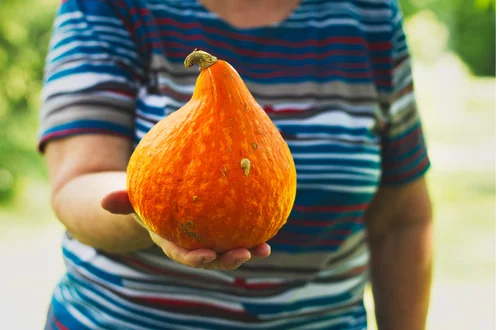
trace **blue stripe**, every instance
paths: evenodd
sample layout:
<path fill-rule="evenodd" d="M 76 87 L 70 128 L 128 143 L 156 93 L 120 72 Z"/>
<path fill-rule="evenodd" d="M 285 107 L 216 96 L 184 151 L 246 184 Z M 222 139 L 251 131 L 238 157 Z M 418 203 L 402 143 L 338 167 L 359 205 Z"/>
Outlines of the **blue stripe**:
<path fill-rule="evenodd" d="M 119 125 L 114 123 L 96 120 L 79 120 L 52 127 L 43 132 L 42 135 L 43 136 L 56 132 L 69 129 L 99 129 L 106 130 L 122 134 L 128 136 L 132 137 L 134 133 L 132 129 L 124 126 Z"/>
<path fill-rule="evenodd" d="M 342 191 L 341 192 L 333 191 L 327 191 L 315 189 L 306 189 L 308 190 L 297 189 L 296 197 L 295 201 L 295 205 L 308 206 L 321 206 L 344 205 L 355 205 L 364 204 L 370 202 L 373 197 L 371 193 L 354 193 Z"/>
<path fill-rule="evenodd" d="M 84 330 L 88 328 L 82 324 L 68 311 L 66 306 L 58 301 L 53 296 L 51 303 L 55 317 L 67 328 L 73 330 L 73 329 Z"/>
<path fill-rule="evenodd" d="M 306 239 L 314 240 L 314 238 L 320 236 L 327 235 L 328 238 L 334 238 L 345 239 L 347 236 L 340 235 L 328 234 L 332 231 L 337 230 L 350 230 L 353 232 L 357 232 L 364 229 L 365 225 L 363 223 L 345 222 L 336 224 L 335 222 L 331 225 L 327 226 L 325 225 L 320 227 L 304 226 L 293 224 L 293 220 L 289 220 L 282 228 L 279 233 L 277 237 L 281 237 L 282 236 L 286 237 L 286 233 L 308 235 L 312 236 Z M 308 219 L 312 221 L 315 219 Z"/>
<path fill-rule="evenodd" d="M 363 168 L 368 169 L 377 169 L 380 167 L 380 163 L 377 161 L 366 160 L 350 159 L 304 159 L 298 158 L 294 159 L 295 165 L 337 165 L 342 166 L 346 165 L 347 166 Z"/>
<path fill-rule="evenodd" d="M 79 257 L 72 253 L 63 246 L 63 256 L 67 259 L 72 262 L 76 265 L 84 268 L 91 273 L 101 279 L 114 285 L 123 286 L 122 279 L 118 276 L 105 271 L 101 269 L 96 267 L 89 262 L 83 261 Z"/>
<path fill-rule="evenodd" d="M 427 157 L 427 153 L 425 149 L 422 149 L 422 151 L 420 155 L 415 160 L 404 166 L 385 169 L 384 172 L 385 174 L 390 176 L 394 175 L 398 175 L 411 172 L 414 168 L 421 164 Z"/>
<path fill-rule="evenodd" d="M 103 49 L 97 46 L 79 45 L 68 50 L 54 58 L 51 59 L 50 63 L 54 63 L 62 60 L 73 55 L 80 54 L 90 54 L 94 55 L 98 54 L 107 55 L 115 55 L 121 57 L 130 61 L 137 71 L 141 70 L 136 68 L 141 68 L 141 63 L 138 62 L 139 60 L 123 54 L 121 53 L 114 53 L 111 49 L 107 49 L 104 52 Z"/>
<path fill-rule="evenodd" d="M 107 80 L 101 80 L 98 84 L 102 84 L 106 82 L 112 82 L 115 84 L 122 84 L 124 83 L 118 79 L 120 78 L 124 78 L 128 80 L 135 80 L 134 77 L 122 68 L 117 67 L 116 64 L 111 63 L 105 64 L 93 64 L 88 62 L 78 66 L 68 69 L 57 71 L 51 74 L 46 81 L 46 84 L 56 80 L 73 75 L 91 73 L 108 74 L 116 76 L 116 81 L 112 76 Z"/>

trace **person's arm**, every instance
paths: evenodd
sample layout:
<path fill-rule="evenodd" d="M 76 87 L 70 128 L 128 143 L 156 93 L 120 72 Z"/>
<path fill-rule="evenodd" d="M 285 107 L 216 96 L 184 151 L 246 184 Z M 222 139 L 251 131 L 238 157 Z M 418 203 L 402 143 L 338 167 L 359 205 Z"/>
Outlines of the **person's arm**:
<path fill-rule="evenodd" d="M 48 142 L 46 148 L 46 155 L 52 187 L 52 204 L 56 215 L 71 235 L 83 243 L 110 253 L 125 253 L 149 247 L 155 243 L 172 259 L 179 263 L 196 268 L 233 270 L 252 258 L 267 257 L 270 253 L 270 245 L 262 244 L 252 249 L 237 249 L 218 255 L 213 250 L 203 249 L 189 251 L 146 230 L 134 217 L 126 190 L 126 169 L 131 150 L 131 144 L 128 139 L 109 135 L 92 134 L 75 136 Z"/>
<path fill-rule="evenodd" d="M 371 253 L 371 265 L 372 287 L 374 297 L 376 317 L 379 330 L 424 330 L 429 302 L 432 266 L 432 211 L 426 184 L 424 179 L 420 178 L 411 183 L 400 186 L 390 187 L 382 187 L 371 204 L 367 212 L 366 219 L 369 245 Z"/>
<path fill-rule="evenodd" d="M 124 253 L 152 246 L 153 242 L 148 232 L 135 221 L 131 215 L 119 215 L 108 212 L 101 207 L 101 200 L 109 194 L 118 190 L 124 190 L 126 185 L 126 169 L 131 150 L 131 141 L 126 138 L 107 135 L 88 134 L 50 141 L 47 145 L 45 153 L 47 161 L 52 188 L 52 203 L 55 214 L 73 237 L 86 244 L 108 252 Z"/>

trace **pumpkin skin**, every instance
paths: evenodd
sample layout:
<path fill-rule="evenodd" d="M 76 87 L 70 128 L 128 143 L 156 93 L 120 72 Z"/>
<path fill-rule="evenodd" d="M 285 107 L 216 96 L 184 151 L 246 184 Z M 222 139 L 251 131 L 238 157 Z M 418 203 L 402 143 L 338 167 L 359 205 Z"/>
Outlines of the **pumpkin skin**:
<path fill-rule="evenodd" d="M 185 61 L 186 68 L 199 63 L 200 71 L 192 97 L 188 103 L 156 124 L 142 139 L 131 156 L 127 170 L 127 188 L 131 205 L 148 229 L 167 240 L 188 249 L 207 248 L 222 252 L 237 248 L 250 248 L 272 239 L 286 222 L 294 203 L 296 192 L 296 171 L 294 162 L 288 146 L 271 120 L 253 97 L 235 69 L 228 63 L 196 49 Z"/>

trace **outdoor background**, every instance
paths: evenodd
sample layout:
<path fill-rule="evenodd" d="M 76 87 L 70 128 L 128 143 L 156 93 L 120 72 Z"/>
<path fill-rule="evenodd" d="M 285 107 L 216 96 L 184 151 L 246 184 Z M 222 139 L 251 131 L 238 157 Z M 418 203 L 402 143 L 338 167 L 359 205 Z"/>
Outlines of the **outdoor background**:
<path fill-rule="evenodd" d="M 436 232 L 435 277 L 428 326 L 428 330 L 494 330 L 495 307 L 494 293 L 495 245 L 495 62 L 495 0 L 402 0 L 406 21 L 406 29 L 414 59 L 415 84 L 433 166 L 428 178 L 435 207 Z M 51 213 L 46 171 L 43 160 L 36 152 L 36 138 L 43 65 L 53 18 L 58 0 L 1 0 L 0 13 L 0 258 L 2 266 L 0 273 L 0 330 L 26 330 L 41 329 L 52 290 L 63 270 L 59 246 L 62 228 Z M 372 307 L 369 290 L 366 301 L 371 312 Z M 375 328 L 371 314 L 371 330 Z"/>

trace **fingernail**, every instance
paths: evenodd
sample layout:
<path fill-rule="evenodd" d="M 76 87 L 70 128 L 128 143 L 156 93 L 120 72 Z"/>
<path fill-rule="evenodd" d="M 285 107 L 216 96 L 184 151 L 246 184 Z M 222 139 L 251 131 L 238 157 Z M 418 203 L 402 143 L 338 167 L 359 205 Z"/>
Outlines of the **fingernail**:
<path fill-rule="evenodd" d="M 215 260 L 215 257 L 211 258 L 206 258 L 202 259 L 202 263 L 205 264 L 209 263 Z"/>

